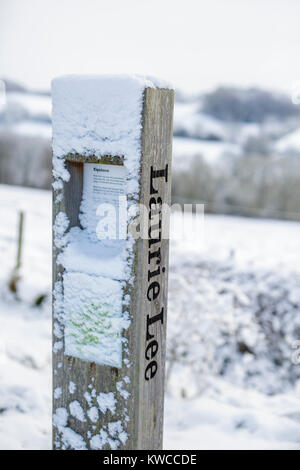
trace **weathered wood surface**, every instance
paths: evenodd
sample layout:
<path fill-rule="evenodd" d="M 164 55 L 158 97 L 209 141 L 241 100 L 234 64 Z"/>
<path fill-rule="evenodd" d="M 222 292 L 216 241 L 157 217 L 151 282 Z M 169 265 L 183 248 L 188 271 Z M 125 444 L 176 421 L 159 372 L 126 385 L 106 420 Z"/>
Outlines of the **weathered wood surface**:
<path fill-rule="evenodd" d="M 157 242 L 139 239 L 135 244 L 132 271 L 135 276 L 134 284 L 124 287 L 124 295 L 129 294 L 131 300 L 129 310 L 132 325 L 122 334 L 129 342 L 123 348 L 123 366 L 119 369 L 87 362 L 64 355 L 64 343 L 61 349 L 54 348 L 53 357 L 53 390 L 61 389 L 61 395 L 53 399 L 53 413 L 59 408 L 69 409 L 70 402 L 78 401 L 85 411 L 85 421 L 80 421 L 69 414 L 67 425 L 82 437 L 88 450 L 90 446 L 90 439 L 102 429 L 107 429 L 107 423 L 121 421 L 123 427 L 129 437 L 125 443 L 120 442 L 118 449 L 158 449 L 162 448 L 163 422 L 164 380 L 166 337 L 166 324 L 168 277 L 168 239 Z M 151 184 L 151 171 L 166 170 L 167 164 L 167 182 L 165 176 L 156 176 L 153 180 L 155 192 L 152 197 L 160 197 L 162 202 L 170 204 L 171 184 L 171 156 L 173 109 L 174 95 L 172 90 L 147 88 L 144 93 L 141 166 L 140 171 L 140 202 L 149 207 Z M 60 211 L 65 212 L 70 221 L 70 228 L 79 224 L 78 214 L 82 195 L 83 177 L 83 162 L 113 163 L 118 164 L 122 163 L 122 157 L 105 157 L 98 159 L 92 156 L 88 158 L 76 155 L 66 155 L 67 167 L 71 175 L 70 181 L 64 184 L 61 202 L 55 203 L 56 192 L 54 193 L 53 210 L 53 222 Z M 99 420 L 94 424 L 89 418 L 87 412 L 91 405 L 99 408 L 96 397 L 100 392 L 105 393 L 113 392 L 117 396 L 116 412 L 99 413 Z M 148 279 L 149 271 L 153 272 L 160 266 L 160 273 L 153 278 L 160 286 L 160 292 L 156 300 L 148 300 L 147 293 L 152 278 Z M 63 268 L 55 263 L 60 250 L 53 246 L 53 286 L 62 280 Z M 57 449 L 62 448 L 62 434 L 53 426 L 53 447 Z M 163 308 L 163 322 L 161 315 L 151 324 L 151 319 L 160 314 Z M 94 390 L 89 403 L 84 396 Z M 157 364 L 157 370 L 153 377 L 155 366 L 148 367 L 154 360 Z M 77 386 L 74 392 L 70 393 L 70 382 Z M 129 392 L 129 396 L 120 390 L 118 384 L 123 383 L 122 388 Z M 149 298 L 154 297 L 153 293 L 158 291 L 150 289 Z M 58 338 L 53 334 L 53 344 L 57 343 Z M 147 336 L 147 322 L 151 338 Z M 158 251 L 160 256 L 149 255 Z M 150 226 L 151 220 L 146 222 Z"/>

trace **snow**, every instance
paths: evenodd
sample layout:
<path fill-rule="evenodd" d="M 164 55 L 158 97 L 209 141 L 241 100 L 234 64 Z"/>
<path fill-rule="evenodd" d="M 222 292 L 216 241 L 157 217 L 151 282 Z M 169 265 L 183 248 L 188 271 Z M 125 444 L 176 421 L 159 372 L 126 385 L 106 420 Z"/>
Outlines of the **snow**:
<path fill-rule="evenodd" d="M 7 106 L 14 104 L 17 104 L 27 111 L 31 118 L 48 117 L 50 120 L 51 112 L 51 101 L 49 96 L 45 95 L 46 96 L 21 92 L 8 92 L 6 96 L 7 98 Z"/>
<path fill-rule="evenodd" d="M 96 450 L 97 450 L 101 449 L 103 445 L 102 442 L 101 437 L 98 435 L 94 436 L 93 436 L 90 441 L 91 449 Z"/>
<path fill-rule="evenodd" d="M 58 399 L 60 398 L 62 394 L 62 390 L 61 387 L 58 387 L 54 389 L 54 399 Z"/>
<path fill-rule="evenodd" d="M 278 140 L 276 144 L 276 149 L 280 151 L 284 151 L 293 150 L 299 151 L 300 149 L 300 130 L 299 128 L 297 129 Z"/>
<path fill-rule="evenodd" d="M 138 177 L 140 150 L 141 120 L 143 93 L 146 87 L 154 87 L 156 82 L 139 76 L 116 75 L 74 76 L 61 77 L 53 80 L 52 85 L 53 110 L 52 114 L 53 122 L 53 148 L 55 159 L 62 158 L 69 153 L 73 154 L 102 156 L 108 155 L 124 157 L 128 180 L 127 185 L 127 194 L 132 196 L 138 192 Z"/>
<path fill-rule="evenodd" d="M 23 137 L 36 138 L 40 140 L 46 140 L 45 145 L 49 145 L 52 134 L 51 123 L 51 101 L 50 96 L 24 92 L 8 92 L 6 95 L 6 99 L 0 110 L 0 128 L 2 135 L 13 135 L 15 139 L 22 139 Z"/>
<path fill-rule="evenodd" d="M 66 272 L 63 278 L 64 290 L 65 350 L 65 354 L 70 356 L 77 357 L 84 360 L 120 368 L 122 364 L 122 329 L 129 327 L 128 319 L 125 315 L 121 316 L 121 310 L 122 290 L 121 283 L 112 279 L 90 275 L 78 272 Z"/>
<path fill-rule="evenodd" d="M 71 394 L 75 393 L 76 389 L 76 384 L 74 382 L 70 381 L 69 384 L 69 391 Z"/>
<path fill-rule="evenodd" d="M 226 153 L 238 154 L 240 152 L 240 148 L 238 145 L 226 142 L 220 142 L 208 141 L 190 138 L 178 137 L 174 137 L 173 142 L 173 162 L 177 171 L 191 167 L 194 157 L 201 156 L 204 158 L 205 162 L 213 167 L 217 164 L 221 163 L 222 156 Z"/>
<path fill-rule="evenodd" d="M 112 414 L 114 414 L 116 410 L 116 400 L 115 396 L 113 392 L 108 392 L 110 393 L 100 393 L 97 397 L 97 401 L 101 412 L 105 414 L 108 410 Z"/>
<path fill-rule="evenodd" d="M 298 270 L 300 260 L 299 223 L 291 221 L 280 222 L 269 219 L 256 219 L 244 217 L 240 217 L 217 215 L 211 216 L 206 214 L 204 218 L 204 223 L 202 237 L 204 234 L 204 243 L 197 247 L 197 253 L 201 253 L 207 259 L 216 259 L 222 262 L 226 261 L 230 256 L 234 256 L 235 262 L 239 268 L 244 269 L 250 266 L 255 269 L 266 268 L 276 270 Z M 185 257 L 186 263 L 191 262 L 195 254 L 195 244 L 186 245 L 182 240 L 177 243 L 174 241 L 174 247 L 177 251 L 177 263 L 183 262 L 181 255 Z M 176 228 L 176 219 L 181 216 L 175 213 L 172 223 Z M 189 222 L 192 223 L 191 217 Z"/>
<path fill-rule="evenodd" d="M 94 407 L 89 408 L 87 412 L 89 418 L 92 422 L 96 423 L 98 419 L 99 415 L 97 407 L 93 406 Z"/>
<path fill-rule="evenodd" d="M 164 448 L 177 449 L 300 449 L 299 403 L 300 395 L 299 365 L 293 365 L 289 357 L 294 353 L 284 338 L 280 340 L 282 366 L 271 366 L 273 351 L 266 346 L 263 330 L 255 320 L 256 302 L 265 298 L 277 312 L 275 316 L 267 310 L 265 319 L 271 323 L 277 318 L 280 328 L 288 337 L 299 321 L 300 223 L 205 215 L 204 242 L 177 240 L 171 241 L 168 328 L 168 372 L 175 339 L 184 354 L 182 358 L 179 350 L 168 380 L 165 409 Z M 0 449 L 46 449 L 51 447 L 51 305 L 49 296 L 40 308 L 32 306 L 37 295 L 50 292 L 51 276 L 51 196 L 49 192 L 1 185 L 0 190 L 0 214 L 5 223 L 0 225 L 0 251 L 1 255 L 0 288 L 1 351 L 0 364 Z M 7 281 L 15 263 L 18 214 L 20 207 L 25 211 L 24 251 L 18 301 L 7 289 Z M 56 423 L 64 434 L 64 439 L 76 448 L 85 448 L 81 438 L 66 427 L 69 411 L 61 407 L 55 414 Z M 114 413 L 116 397 L 112 394 L 100 394 L 92 401 L 95 391 L 91 383 L 90 393 L 85 395 L 91 406 L 98 404 L 104 412 Z M 100 448 L 110 437 L 103 432 L 91 438 L 92 448 Z M 257 355 L 237 353 L 235 344 L 241 338 Z M 97 409 L 95 405 L 85 419 L 95 419 Z M 230 357 L 232 361 L 220 376 L 219 370 Z M 111 445 L 116 446 L 119 442 L 111 438 Z M 118 441 L 127 438 L 119 432 Z M 271 385 L 274 392 L 268 393 Z"/>
<path fill-rule="evenodd" d="M 128 438 L 128 437 L 127 433 L 123 429 L 121 421 L 115 421 L 117 422 L 112 422 L 108 424 L 109 433 L 112 437 L 120 439 L 120 441 L 124 444 L 125 444 Z"/>
<path fill-rule="evenodd" d="M 77 433 L 70 428 L 66 427 L 61 429 L 63 436 L 64 445 L 62 449 L 63 450 L 70 448 L 74 449 L 75 450 L 86 450 L 86 445 L 82 437 Z M 58 443 L 57 446 L 58 448 Z"/>
<path fill-rule="evenodd" d="M 90 443 L 91 449 L 95 450 L 99 450 L 103 448 L 107 443 L 110 443 L 111 450 L 115 448 L 114 444 L 113 446 L 113 442 L 110 438 L 109 440 L 108 433 L 103 430 L 101 430 L 99 434 L 92 437 L 90 441 Z"/>
<path fill-rule="evenodd" d="M 28 120 L 29 121 L 22 121 L 18 123 L 10 125 L 8 129 L 9 133 L 15 133 L 22 136 L 35 137 L 35 136 L 42 137 L 48 140 L 50 140 L 52 136 L 51 126 L 49 124 L 41 122 L 37 122 Z"/>
<path fill-rule="evenodd" d="M 174 240 L 170 247 L 177 254 L 171 268 L 169 306 L 173 321 L 168 323 L 168 357 L 173 369 L 169 379 L 169 387 L 176 395 L 197 396 L 205 387 L 206 381 L 212 373 L 215 377 L 222 375 L 240 387 L 253 388 L 267 394 L 281 393 L 295 384 L 300 377 L 300 370 L 292 362 L 293 345 L 298 338 L 300 322 L 298 313 L 300 304 L 299 291 L 300 274 L 299 269 L 299 224 L 292 222 L 280 222 L 221 216 L 205 216 L 204 229 L 204 243 L 197 243 L 196 239 L 190 244 Z M 201 311 L 201 322 L 198 316 Z M 195 278 L 198 282 L 195 288 Z"/>
<path fill-rule="evenodd" d="M 56 216 L 53 229 L 54 235 L 54 243 L 57 248 L 61 248 L 65 245 L 66 241 L 66 238 L 65 233 L 69 225 L 69 221 L 65 213 L 63 212 L 59 212 Z"/>
<path fill-rule="evenodd" d="M 229 450 L 287 450 L 299 450 L 300 429 L 299 424 L 299 416 L 296 412 L 300 395 L 279 394 L 274 397 L 267 397 L 252 390 L 241 390 L 221 381 L 210 385 L 212 390 L 201 397 L 191 400 L 184 400 L 186 406 L 182 407 L 182 400 L 174 398 L 166 399 L 164 447 L 168 449 Z"/>
<path fill-rule="evenodd" d="M 57 408 L 55 413 L 53 417 L 53 423 L 56 427 L 57 426 L 63 427 L 67 425 L 68 415 L 67 411 L 65 408 L 61 407 L 62 408 Z"/>
<path fill-rule="evenodd" d="M 70 448 L 77 450 L 86 450 L 86 446 L 84 441 L 82 437 L 77 433 L 73 430 L 67 426 L 68 417 L 68 413 L 65 408 L 61 407 L 56 409 L 53 415 L 53 424 L 59 431 L 62 435 L 64 444 L 63 443 L 62 450 Z M 70 405 L 71 410 L 71 414 L 78 418 L 82 418 L 80 411 L 78 408 L 79 402 L 77 406 L 76 402 L 72 402 Z M 56 446 L 59 447 L 60 443 L 56 443 Z"/>
<path fill-rule="evenodd" d="M 123 388 L 123 384 L 122 381 L 120 381 L 116 383 L 116 387 L 121 396 L 126 400 L 130 395 L 130 392 L 129 392 Z M 125 379 L 124 382 L 126 383 Z"/>
<path fill-rule="evenodd" d="M 183 133 L 191 138 L 196 137 L 200 139 L 207 139 L 224 140 L 226 136 L 223 123 L 208 115 L 200 111 L 200 107 L 198 102 L 194 102 L 190 103 L 176 103 L 176 112 L 174 118 L 174 134 Z"/>
<path fill-rule="evenodd" d="M 70 410 L 70 414 L 78 420 L 82 422 L 84 422 L 86 421 L 83 408 L 77 400 L 73 400 L 69 405 Z"/>
<path fill-rule="evenodd" d="M 72 228 L 67 237 L 68 242 L 65 249 L 59 257 L 59 261 L 65 268 L 69 272 L 75 272 L 79 266 L 82 273 L 118 279 L 120 280 L 124 279 L 124 265 L 122 262 L 124 258 L 124 243 L 111 243 L 108 251 L 107 244 L 98 242 L 91 241 L 89 235 L 86 231 L 82 230 L 77 227 Z"/>

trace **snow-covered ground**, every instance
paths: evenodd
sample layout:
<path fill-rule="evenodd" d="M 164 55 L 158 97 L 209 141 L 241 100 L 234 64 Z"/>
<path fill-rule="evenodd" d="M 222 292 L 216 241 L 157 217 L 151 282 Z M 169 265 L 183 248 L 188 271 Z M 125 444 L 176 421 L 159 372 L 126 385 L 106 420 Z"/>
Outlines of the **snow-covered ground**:
<path fill-rule="evenodd" d="M 300 398 L 299 365 L 292 365 L 292 342 L 300 331 L 299 321 L 300 289 L 300 223 L 249 219 L 207 215 L 204 224 L 204 236 L 196 240 L 171 240 L 168 334 L 168 391 L 166 395 L 164 447 L 172 449 L 300 449 Z M 0 253 L 1 259 L 0 284 L 0 449 L 45 449 L 51 447 L 51 318 L 50 314 L 51 250 L 51 197 L 50 192 L 1 185 L 0 190 Z M 6 288 L 15 264 L 18 209 L 25 212 L 23 263 L 17 299 Z M 38 297 L 47 294 L 45 302 L 39 307 L 33 306 Z M 276 345 L 277 334 L 283 336 L 280 345 Z M 173 223 L 180 216 L 174 214 Z M 193 221 L 188 216 L 187 225 Z"/>
<path fill-rule="evenodd" d="M 279 140 L 276 145 L 276 149 L 281 152 L 292 150 L 297 150 L 299 153 L 300 143 L 300 131 L 297 127 L 297 129 L 280 139 Z"/>
<path fill-rule="evenodd" d="M 173 165 L 177 171 L 188 168 L 191 168 L 195 157 L 202 156 L 207 164 L 213 167 L 214 165 L 218 164 L 225 153 L 239 154 L 240 148 L 238 145 L 227 142 L 202 140 L 182 137 L 174 137 L 173 142 Z"/>

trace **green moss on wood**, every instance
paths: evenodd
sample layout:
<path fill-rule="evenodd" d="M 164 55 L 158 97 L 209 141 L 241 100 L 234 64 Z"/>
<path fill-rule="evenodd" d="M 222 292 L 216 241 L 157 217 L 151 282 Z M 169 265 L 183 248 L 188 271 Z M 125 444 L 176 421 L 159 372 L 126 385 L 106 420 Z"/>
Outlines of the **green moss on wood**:
<path fill-rule="evenodd" d="M 76 153 L 75 154 L 71 153 L 70 153 L 65 156 L 65 160 L 67 161 L 81 163 L 99 163 L 103 164 L 122 165 L 124 162 L 124 157 L 120 156 L 105 155 L 100 157 L 94 156 L 96 155 L 91 155 L 87 156 Z"/>

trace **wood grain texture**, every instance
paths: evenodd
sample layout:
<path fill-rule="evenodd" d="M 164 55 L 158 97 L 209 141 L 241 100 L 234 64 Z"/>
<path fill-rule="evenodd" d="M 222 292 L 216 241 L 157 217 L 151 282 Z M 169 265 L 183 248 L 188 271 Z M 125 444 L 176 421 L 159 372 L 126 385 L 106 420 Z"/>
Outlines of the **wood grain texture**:
<path fill-rule="evenodd" d="M 154 268 L 157 258 L 149 263 L 149 240 L 140 239 L 135 243 L 132 270 L 135 282 L 124 287 L 123 295 L 130 295 L 129 311 L 131 320 L 130 326 L 123 334 L 127 341 L 123 348 L 123 366 L 119 369 L 106 366 L 101 366 L 64 355 L 64 339 L 53 335 L 54 350 L 53 355 L 53 413 L 59 408 L 70 409 L 70 403 L 77 400 L 84 409 L 85 421 L 80 421 L 69 413 L 67 425 L 82 437 L 87 449 L 91 449 L 91 438 L 107 427 L 108 423 L 119 421 L 129 436 L 126 442 L 119 442 L 119 449 L 162 449 L 163 427 L 164 376 L 165 362 L 168 273 L 168 239 L 162 240 L 160 244 L 160 266 L 166 268 L 155 278 L 161 286 L 159 296 L 153 301 L 148 300 L 146 291 L 149 287 L 148 270 Z M 170 204 L 171 186 L 171 153 L 174 92 L 170 90 L 149 88 L 144 93 L 141 146 L 140 189 L 139 202 L 149 206 L 150 194 L 151 169 L 160 170 L 168 166 L 168 181 L 163 177 L 155 177 L 155 188 L 163 202 Z M 69 182 L 64 184 L 63 189 L 54 193 L 53 210 L 53 223 L 59 212 L 65 212 L 70 221 L 70 228 L 79 224 L 78 214 L 82 195 L 83 175 L 83 162 L 93 162 L 123 164 L 123 159 L 119 156 L 98 158 L 67 155 L 66 160 L 71 177 Z M 154 358 L 157 362 L 157 372 L 151 380 L 145 380 L 145 371 L 149 363 L 146 352 L 147 344 L 147 319 L 159 314 L 164 307 L 164 322 L 157 321 L 151 325 L 151 333 L 159 346 Z M 113 392 L 117 399 L 115 412 L 100 413 L 97 422 L 92 422 L 87 414 L 92 405 L 98 408 L 97 394 Z M 62 284 L 63 268 L 55 262 L 60 250 L 53 246 L 53 287 Z M 64 444 L 61 432 L 54 425 L 53 430 L 53 447 L 60 450 Z M 53 323 L 57 322 L 57 307 L 53 313 Z M 70 383 L 76 384 L 76 390 L 71 394 Z M 56 197 L 59 192 L 62 196 L 58 203 Z M 62 348 L 57 347 L 58 342 L 62 342 Z M 103 449 L 110 449 L 111 445 L 106 445 Z M 93 395 L 86 399 L 93 389 Z M 123 311 L 128 310 L 124 303 Z M 130 395 L 124 394 L 124 388 Z M 155 244 L 150 246 L 155 250 Z M 122 384 L 122 391 L 118 384 Z M 54 391 L 61 390 L 60 394 Z"/>

